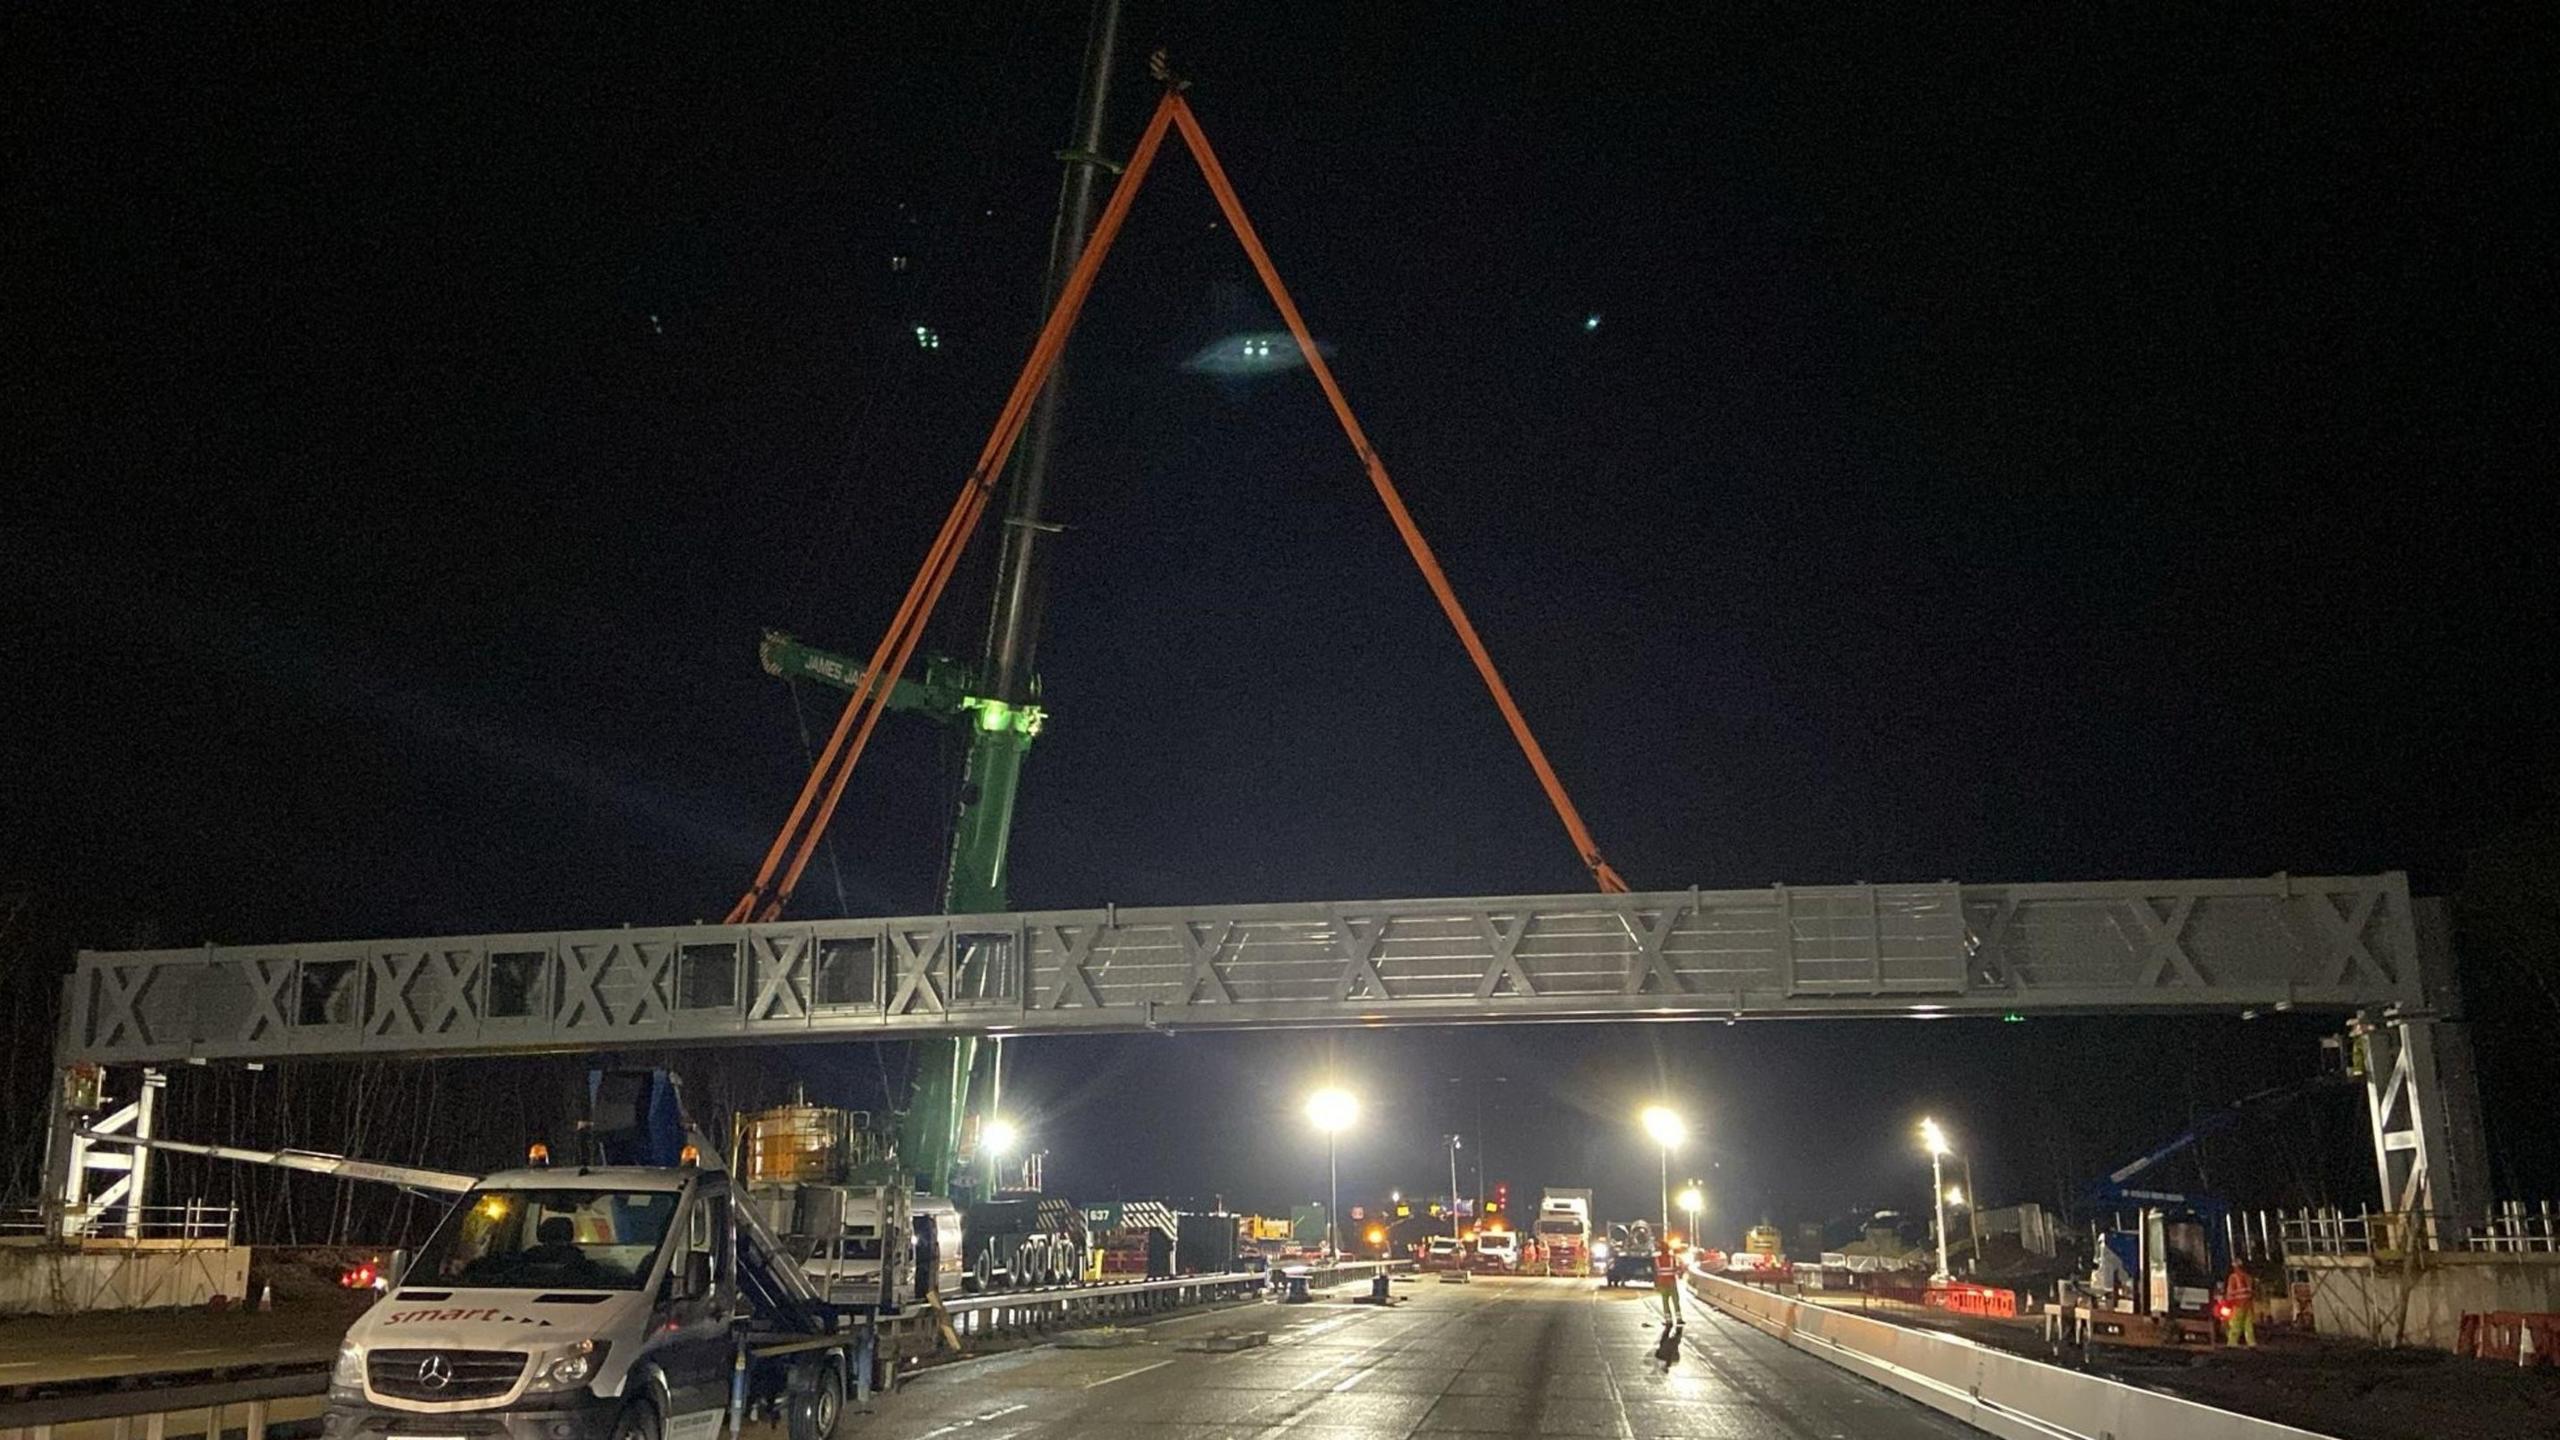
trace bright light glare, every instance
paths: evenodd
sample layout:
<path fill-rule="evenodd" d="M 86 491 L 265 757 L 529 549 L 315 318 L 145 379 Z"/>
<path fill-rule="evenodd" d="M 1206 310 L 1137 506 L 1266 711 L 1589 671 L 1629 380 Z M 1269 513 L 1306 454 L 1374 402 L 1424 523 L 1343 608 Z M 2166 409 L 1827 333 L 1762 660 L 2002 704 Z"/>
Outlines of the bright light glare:
<path fill-rule="evenodd" d="M 1327 1088 L 1318 1091 L 1308 1099 L 1305 1112 L 1308 1119 L 1318 1130 L 1333 1133 L 1349 1128 L 1357 1119 L 1359 1106 L 1357 1099 L 1347 1092 L 1336 1088 Z"/>
<path fill-rule="evenodd" d="M 1693 1187 L 1681 1191 L 1677 1197 L 1677 1206 L 1685 1212 L 1695 1213 L 1704 1210 L 1705 1199 L 1700 1189 Z"/>
<path fill-rule="evenodd" d="M 1003 1155 L 1011 1152 L 1019 1139 L 1019 1132 L 1012 1123 L 1002 1120 L 992 1120 L 985 1126 L 982 1138 L 983 1147 L 992 1155 Z"/>
<path fill-rule="evenodd" d="M 1922 1125 L 1922 1136 L 1925 1148 L 1932 1156 L 1944 1156 L 1953 1152 L 1944 1131 L 1933 1118 L 1924 1118 Z"/>
<path fill-rule="evenodd" d="M 1966 1201 L 1961 1187 L 1950 1186 L 1946 1193 L 1946 1201 L 1951 1206 L 1962 1207 Z"/>
<path fill-rule="evenodd" d="M 1686 1137 L 1686 1124 L 1677 1113 L 1661 1105 L 1646 1107 L 1640 1117 L 1645 1131 L 1658 1144 L 1666 1148 L 1676 1148 Z"/>

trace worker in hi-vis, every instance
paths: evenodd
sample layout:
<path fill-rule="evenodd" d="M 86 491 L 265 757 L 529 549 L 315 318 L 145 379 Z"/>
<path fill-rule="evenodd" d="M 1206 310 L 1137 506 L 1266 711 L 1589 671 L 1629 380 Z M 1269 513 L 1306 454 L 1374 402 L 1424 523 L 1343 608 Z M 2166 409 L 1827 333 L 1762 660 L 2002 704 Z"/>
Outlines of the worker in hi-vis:
<path fill-rule="evenodd" d="M 1662 1306 L 1664 1325 L 1671 1326 L 1680 1323 L 1679 1278 L 1679 1264 L 1666 1237 L 1657 1240 L 1653 1257 L 1653 1268 L 1655 1287 Z"/>
<path fill-rule="evenodd" d="M 2236 1257 L 2223 1284 L 2223 1304 L 2225 1308 L 2226 1343 L 2233 1346 L 2256 1347 L 2254 1323 L 2254 1280 Z"/>

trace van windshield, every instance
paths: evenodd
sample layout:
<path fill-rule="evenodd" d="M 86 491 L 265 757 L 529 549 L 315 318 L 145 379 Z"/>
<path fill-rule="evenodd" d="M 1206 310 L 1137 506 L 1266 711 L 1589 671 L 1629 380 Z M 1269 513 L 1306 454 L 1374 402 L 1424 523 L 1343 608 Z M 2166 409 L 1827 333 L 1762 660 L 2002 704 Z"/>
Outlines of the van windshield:
<path fill-rule="evenodd" d="M 425 1246 L 405 1283 L 480 1288 L 637 1290 L 642 1287 L 668 1232 L 679 1198 L 675 1192 L 577 1189 L 484 1189 L 472 1191 Z"/>

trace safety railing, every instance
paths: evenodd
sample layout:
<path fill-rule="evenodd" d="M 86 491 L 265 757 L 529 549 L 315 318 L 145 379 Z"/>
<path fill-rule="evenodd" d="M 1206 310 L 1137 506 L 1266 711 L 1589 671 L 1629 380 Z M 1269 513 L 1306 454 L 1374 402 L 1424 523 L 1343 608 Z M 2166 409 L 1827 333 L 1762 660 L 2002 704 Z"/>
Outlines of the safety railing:
<path fill-rule="evenodd" d="M 2521 1202 L 2504 1202 L 2482 1224 L 2466 1224 L 2430 1212 L 2302 1210 L 2282 1219 L 2280 1226 L 2284 1256 L 2289 1262 L 2319 1257 L 2404 1255 L 2416 1251 L 2454 1251 L 2474 1253 L 2560 1254 L 2560 1214 L 2549 1200 L 2530 1207 Z"/>
<path fill-rule="evenodd" d="M 182 1204 L 139 1207 L 139 1214 L 121 1204 L 89 1212 L 74 1211 L 62 1217 L 65 1237 L 93 1246 L 102 1242 L 136 1240 L 156 1242 L 181 1241 L 216 1244 L 233 1244 L 237 1231 L 237 1206 L 190 1202 Z M 22 1206 L 0 1209 L 0 1237 L 17 1238 L 50 1236 L 50 1215 L 40 1206 Z"/>

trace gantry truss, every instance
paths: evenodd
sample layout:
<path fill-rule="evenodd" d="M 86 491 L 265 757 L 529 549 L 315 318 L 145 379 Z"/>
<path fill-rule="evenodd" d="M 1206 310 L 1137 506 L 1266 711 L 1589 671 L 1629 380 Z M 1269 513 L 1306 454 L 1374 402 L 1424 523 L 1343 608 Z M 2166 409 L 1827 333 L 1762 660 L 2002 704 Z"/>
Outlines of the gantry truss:
<path fill-rule="evenodd" d="M 1121 909 L 588 930 L 81 954 L 72 982 L 62 1060 L 110 1063 L 291 1056 L 452 1055 L 734 1041 L 1437 1022 L 2209 1011 L 2302 1007 L 2346 1011 L 2425 1006 L 2405 877 L 2374 877 L 1986 885 L 1843 886 Z"/>

